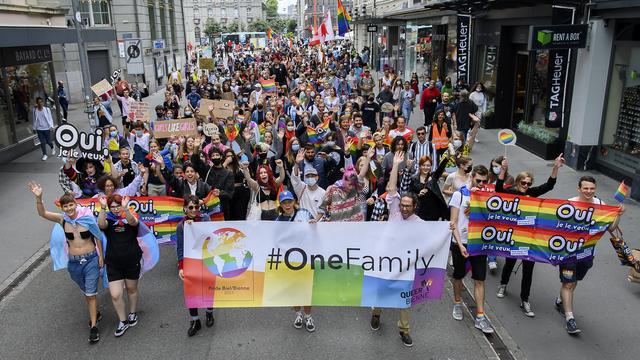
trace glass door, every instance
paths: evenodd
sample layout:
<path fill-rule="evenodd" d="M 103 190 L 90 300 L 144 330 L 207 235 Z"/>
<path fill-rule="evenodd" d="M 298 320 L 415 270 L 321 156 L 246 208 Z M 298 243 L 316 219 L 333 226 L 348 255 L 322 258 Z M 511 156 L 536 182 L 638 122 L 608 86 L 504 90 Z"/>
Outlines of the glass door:
<path fill-rule="evenodd" d="M 515 75 L 514 77 L 515 81 L 513 109 L 513 120 L 512 127 L 516 127 L 518 123 L 519 123 L 525 119 L 527 101 L 527 77 L 529 61 L 529 51 L 517 51 L 516 58 Z"/>

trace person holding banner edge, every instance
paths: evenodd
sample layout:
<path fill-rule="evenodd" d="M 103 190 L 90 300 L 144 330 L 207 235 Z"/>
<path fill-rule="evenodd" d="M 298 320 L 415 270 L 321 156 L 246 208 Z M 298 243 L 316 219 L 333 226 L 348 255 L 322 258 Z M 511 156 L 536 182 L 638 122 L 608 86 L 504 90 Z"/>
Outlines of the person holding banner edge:
<path fill-rule="evenodd" d="M 516 176 L 514 186 L 507 188 L 504 187 L 504 183 L 508 169 L 508 159 L 505 157 L 501 165 L 502 168 L 495 186 L 495 191 L 505 193 L 535 197 L 539 197 L 552 190 L 555 185 L 559 169 L 565 162 L 562 152 L 554 161 L 553 169 L 549 178 L 546 183 L 532 188 L 533 180 L 533 174 L 527 171 L 521 172 Z M 535 261 L 522 260 L 523 271 L 521 285 L 521 291 L 520 295 L 521 301 L 520 307 L 525 315 L 529 317 L 534 317 L 535 315 L 529 302 L 529 298 Z M 499 298 L 504 298 L 506 294 L 506 290 L 511 274 L 516 263 L 516 259 L 512 258 L 506 258 L 504 267 L 502 271 L 501 280 L 496 296 Z"/>
<path fill-rule="evenodd" d="M 593 265 L 593 259 L 589 259 L 567 264 L 562 264 L 558 266 L 560 280 L 561 282 L 560 296 L 556 298 L 554 304 L 556 308 L 561 315 L 565 316 L 567 332 L 572 335 L 577 334 L 581 332 L 575 320 L 573 312 L 573 295 L 577 286 L 578 282 L 583 280 L 587 272 Z M 573 201 L 604 205 L 606 204 L 595 195 L 597 185 L 595 178 L 588 176 L 582 176 L 578 182 L 577 191 L 579 195 L 568 200 Z M 611 232 L 617 229 L 621 215 L 624 211 L 624 206 L 620 203 L 620 214 L 609 227 L 609 231 Z"/>
<path fill-rule="evenodd" d="M 484 312 L 485 284 L 487 255 L 470 256 L 467 250 L 470 204 L 471 192 L 478 191 L 488 184 L 488 169 L 482 165 L 477 165 L 472 169 L 470 188 L 464 186 L 453 194 L 449 203 L 450 211 L 450 225 L 452 232 L 452 239 L 451 250 L 453 265 L 453 275 L 454 303 L 452 315 L 455 320 L 463 321 L 463 314 L 461 296 L 463 286 L 462 281 L 466 274 L 466 264 L 468 259 L 471 265 L 472 278 L 474 282 L 474 296 L 476 304 L 475 327 L 487 335 L 495 332 Z"/>

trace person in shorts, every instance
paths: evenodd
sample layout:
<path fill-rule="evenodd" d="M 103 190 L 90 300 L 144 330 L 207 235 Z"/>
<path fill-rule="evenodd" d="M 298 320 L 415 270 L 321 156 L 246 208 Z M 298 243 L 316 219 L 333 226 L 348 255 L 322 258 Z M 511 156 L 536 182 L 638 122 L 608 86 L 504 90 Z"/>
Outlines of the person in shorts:
<path fill-rule="evenodd" d="M 487 255 L 470 256 L 467 250 L 469 220 L 470 202 L 471 192 L 476 191 L 484 187 L 488 181 L 488 169 L 482 165 L 477 165 L 472 169 L 470 187 L 464 186 L 459 190 L 452 194 L 449 204 L 450 210 L 450 221 L 452 232 L 452 238 L 451 251 L 454 269 L 453 274 L 454 303 L 452 315 L 454 319 L 459 321 L 463 320 L 463 315 L 461 295 L 463 285 L 462 281 L 466 274 L 466 261 L 470 261 L 472 277 L 474 281 L 474 291 L 476 306 L 475 327 L 487 335 L 495 332 L 484 312 L 484 302 Z"/>

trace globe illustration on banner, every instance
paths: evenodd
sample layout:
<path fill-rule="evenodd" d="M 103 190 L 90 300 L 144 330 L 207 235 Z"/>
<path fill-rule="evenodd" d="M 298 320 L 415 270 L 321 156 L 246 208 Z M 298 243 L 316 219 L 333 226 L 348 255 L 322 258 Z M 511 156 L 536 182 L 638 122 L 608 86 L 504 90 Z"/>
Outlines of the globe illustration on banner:
<path fill-rule="evenodd" d="M 224 278 L 231 278 L 236 277 L 244 273 L 252 263 L 253 255 L 245 249 L 245 245 L 243 241 L 246 237 L 244 233 L 236 229 L 230 228 L 222 228 L 213 232 L 212 236 L 205 239 L 202 250 L 204 264 L 209 271 L 216 276 Z"/>

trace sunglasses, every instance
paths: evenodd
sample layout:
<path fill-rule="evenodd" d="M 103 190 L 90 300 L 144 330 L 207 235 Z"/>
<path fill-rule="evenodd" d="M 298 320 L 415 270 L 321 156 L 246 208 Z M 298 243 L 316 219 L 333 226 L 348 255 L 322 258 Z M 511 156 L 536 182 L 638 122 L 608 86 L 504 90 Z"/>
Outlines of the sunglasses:
<path fill-rule="evenodd" d="M 488 182 L 488 180 L 487 179 L 481 180 L 477 179 L 475 180 L 476 184 L 487 184 Z"/>
<path fill-rule="evenodd" d="M 521 181 L 520 184 L 522 186 L 526 186 L 530 187 L 533 183 L 531 182 Z"/>
<path fill-rule="evenodd" d="M 189 210 L 195 210 L 199 209 L 199 206 L 197 206 L 191 205 L 186 208 Z"/>
<path fill-rule="evenodd" d="M 426 132 L 417 132 L 417 135 L 426 135 Z"/>

